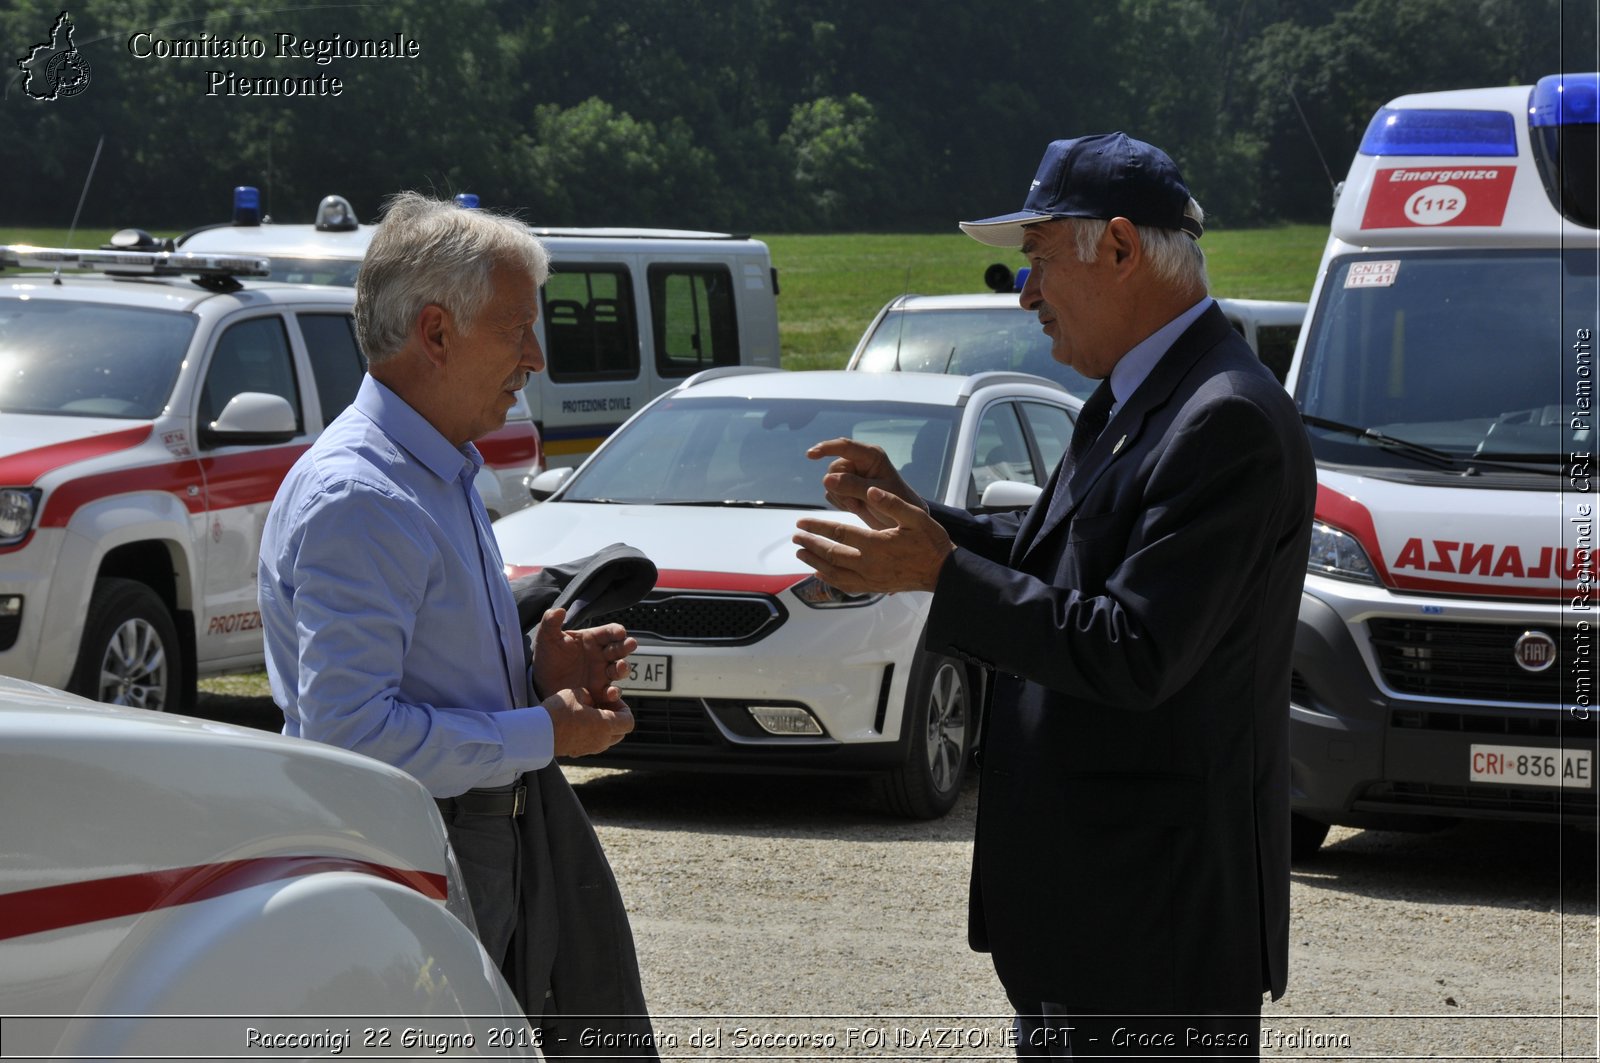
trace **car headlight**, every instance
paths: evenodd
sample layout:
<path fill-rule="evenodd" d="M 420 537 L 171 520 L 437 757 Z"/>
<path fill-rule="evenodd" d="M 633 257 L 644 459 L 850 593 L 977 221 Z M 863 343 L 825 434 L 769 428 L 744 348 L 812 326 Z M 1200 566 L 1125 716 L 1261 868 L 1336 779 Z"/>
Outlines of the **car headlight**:
<path fill-rule="evenodd" d="M 38 488 L 0 488 L 0 546 L 9 546 L 21 541 L 28 534 L 32 527 L 41 493 Z"/>
<path fill-rule="evenodd" d="M 1357 539 L 1348 533 L 1320 521 L 1314 521 L 1308 567 L 1309 573 L 1335 578 L 1375 584 L 1379 582 L 1374 568 L 1366 552 Z"/>
<path fill-rule="evenodd" d="M 805 604 L 814 608 L 848 608 L 869 605 L 880 600 L 884 596 L 880 593 L 850 594 L 839 590 L 827 584 L 814 575 L 793 586 L 793 593 Z"/>

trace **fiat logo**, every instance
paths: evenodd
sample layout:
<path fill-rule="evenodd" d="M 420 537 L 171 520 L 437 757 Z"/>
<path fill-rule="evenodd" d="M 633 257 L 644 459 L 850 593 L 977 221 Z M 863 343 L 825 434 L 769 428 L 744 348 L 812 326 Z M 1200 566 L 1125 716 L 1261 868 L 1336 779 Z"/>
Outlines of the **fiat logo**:
<path fill-rule="evenodd" d="M 1513 655 L 1516 662 L 1523 670 L 1532 673 L 1543 672 L 1554 664 L 1556 655 L 1556 644 L 1551 636 L 1541 631 L 1529 631 L 1522 633 L 1513 646 Z"/>

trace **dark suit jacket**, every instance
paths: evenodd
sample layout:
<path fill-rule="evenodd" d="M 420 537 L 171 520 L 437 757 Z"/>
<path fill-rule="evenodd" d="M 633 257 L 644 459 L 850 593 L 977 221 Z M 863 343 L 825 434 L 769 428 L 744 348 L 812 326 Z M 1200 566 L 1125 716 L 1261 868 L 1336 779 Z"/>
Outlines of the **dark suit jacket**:
<path fill-rule="evenodd" d="M 1064 497 L 1051 506 L 1056 478 L 1021 522 L 932 507 L 959 547 L 941 570 L 926 634 L 926 648 L 981 661 L 999 672 L 984 741 L 970 924 L 972 947 L 992 953 L 998 975 L 1014 1000 L 1043 1000 L 1083 1011 L 1190 1014 L 1258 1010 L 1262 992 L 1283 993 L 1287 961 L 1289 836 L 1287 734 L 1291 645 L 1307 558 L 1316 480 L 1307 440 L 1290 398 L 1213 305 L 1177 340 L 1072 471 Z"/>

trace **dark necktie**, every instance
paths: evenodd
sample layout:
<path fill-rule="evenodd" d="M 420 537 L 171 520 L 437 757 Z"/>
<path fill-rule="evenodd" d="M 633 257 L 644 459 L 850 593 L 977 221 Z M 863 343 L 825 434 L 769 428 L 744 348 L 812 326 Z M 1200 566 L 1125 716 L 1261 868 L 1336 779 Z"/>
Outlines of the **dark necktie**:
<path fill-rule="evenodd" d="M 1107 424 L 1114 398 L 1109 381 L 1102 381 L 1080 411 L 1068 449 L 1063 461 L 1061 473 L 1056 486 L 1056 495 L 1059 496 L 1078 464 L 1092 447 Z"/>

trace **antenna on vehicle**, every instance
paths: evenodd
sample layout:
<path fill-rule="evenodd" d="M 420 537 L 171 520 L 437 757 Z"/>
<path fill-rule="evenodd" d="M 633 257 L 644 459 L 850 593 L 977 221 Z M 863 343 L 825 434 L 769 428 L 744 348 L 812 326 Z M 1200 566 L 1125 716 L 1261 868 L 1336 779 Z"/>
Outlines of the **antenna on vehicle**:
<path fill-rule="evenodd" d="M 894 361 L 894 370 L 897 372 L 901 371 L 900 360 L 900 354 L 906 319 L 906 312 L 903 300 L 909 293 L 910 269 L 909 265 L 906 269 L 906 278 L 902 295 L 897 334 Z"/>
<path fill-rule="evenodd" d="M 69 229 L 66 241 L 67 246 L 72 247 L 75 233 L 93 176 L 98 164 L 105 138 L 103 133 L 98 140 L 96 149 Z M 61 268 L 58 263 L 54 275 L 54 284 L 61 285 Z"/>
<path fill-rule="evenodd" d="M 1337 183 L 1318 144 L 1309 122 L 1301 107 L 1295 94 L 1290 80 L 1286 75 L 1284 79 L 1286 91 L 1307 133 L 1309 139 L 1330 184 L 1330 188 L 1337 188 Z"/>

